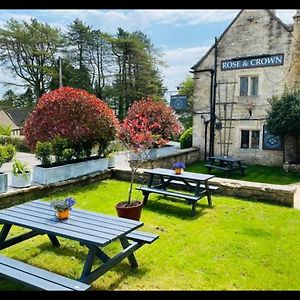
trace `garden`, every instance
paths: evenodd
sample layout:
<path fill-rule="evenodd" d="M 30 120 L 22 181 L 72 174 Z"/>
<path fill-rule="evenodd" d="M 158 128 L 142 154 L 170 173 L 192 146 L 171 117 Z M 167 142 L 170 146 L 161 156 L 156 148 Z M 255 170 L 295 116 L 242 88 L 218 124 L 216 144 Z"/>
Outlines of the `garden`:
<path fill-rule="evenodd" d="M 209 207 L 205 198 L 198 202 L 195 217 L 190 216 L 190 207 L 186 202 L 174 199 L 171 201 L 159 196 L 154 195 L 149 197 L 149 204 L 143 208 L 141 219 L 144 223 L 143 230 L 158 234 L 159 238 L 153 244 L 144 246 L 136 252 L 139 268 L 131 269 L 127 260 L 125 260 L 96 280 L 92 285 L 92 290 L 205 290 L 300 290 L 300 234 L 299 230 L 300 216 L 299 210 L 257 202 L 254 198 L 247 201 L 229 197 L 213 195 L 213 206 Z M 55 249 L 45 234 L 0 251 L 2 254 L 74 279 L 79 277 L 88 250 L 75 242 L 60 238 L 61 247 Z M 72 196 L 76 201 L 74 207 L 116 216 L 115 204 L 127 197 L 129 183 L 113 180 L 103 181 L 79 187 L 73 187 L 44 199 L 45 201 Z M 28 289 L 16 283 L 0 278 L 0 290 L 25 290 Z M 133 189 L 133 198 L 142 199 L 141 193 Z M 112 252 L 121 245 L 113 243 L 109 246 Z M 13 233 L 19 233 L 17 229 Z"/>
<path fill-rule="evenodd" d="M 153 244 L 145 245 L 135 253 L 139 267 L 131 269 L 127 259 L 123 260 L 92 283 L 91 290 L 186 290 L 299 290 L 300 284 L 300 234 L 298 229 L 300 222 L 300 212 L 294 209 L 260 202 L 253 199 L 242 200 L 232 197 L 213 195 L 213 205 L 208 207 L 206 197 L 198 201 L 195 215 L 191 217 L 190 208 L 185 201 L 151 194 L 147 206 L 141 206 L 143 195 L 136 188 L 136 173 L 153 149 L 163 147 L 168 141 L 182 134 L 182 127 L 165 103 L 143 98 L 133 104 L 122 122 L 117 120 L 112 110 L 101 100 L 85 91 L 66 87 L 58 89 L 43 95 L 24 126 L 25 139 L 32 151 L 41 161 L 40 168 L 49 169 L 88 162 L 98 166 L 98 161 L 113 156 L 116 140 L 131 154 L 131 177 L 129 182 L 108 179 L 97 182 L 65 186 L 62 190 L 40 200 L 51 202 L 53 207 L 60 208 L 65 205 L 111 216 L 125 216 L 116 211 L 117 206 L 128 209 L 139 205 L 140 210 L 137 219 L 144 223 L 143 230 L 160 236 Z M 69 278 L 79 279 L 89 249 L 76 241 L 59 237 L 60 247 L 53 247 L 47 235 L 38 235 L 28 240 L 23 241 L 0 251 L 3 255 Z M 300 181 L 298 176 L 275 167 L 248 166 L 245 177 L 235 173 L 231 178 L 269 183 L 290 184 Z M 15 282 L 0 277 L 0 291 L 30 289 Z M 207 173 L 204 162 L 198 162 L 189 166 L 184 170 L 200 173 Z M 123 245 L 115 242 L 108 245 L 108 254 L 120 251 Z M 11 238 L 27 232 L 24 228 L 14 227 L 9 236 Z M 80 165 L 76 172 L 88 169 Z M 68 199 L 68 203 L 60 203 L 58 199 Z M 73 218 L 71 210 L 69 218 Z"/>

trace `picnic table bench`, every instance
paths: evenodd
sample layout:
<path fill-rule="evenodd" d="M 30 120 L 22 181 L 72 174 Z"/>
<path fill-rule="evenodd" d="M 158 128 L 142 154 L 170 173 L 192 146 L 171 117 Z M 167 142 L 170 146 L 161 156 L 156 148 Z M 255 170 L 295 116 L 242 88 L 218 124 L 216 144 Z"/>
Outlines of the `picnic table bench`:
<path fill-rule="evenodd" d="M 245 175 L 245 171 L 246 167 L 242 165 L 241 160 L 237 158 L 229 156 L 212 156 L 210 157 L 209 158 L 209 163 L 204 165 L 208 170 L 209 174 L 211 171 L 211 169 L 215 169 L 224 171 L 224 175 L 227 179 L 229 173 L 236 171 L 240 171 L 242 175 Z"/>
<path fill-rule="evenodd" d="M 174 170 L 168 169 L 158 168 L 153 169 L 148 169 L 143 172 L 149 175 L 147 186 L 140 186 L 135 189 L 141 190 L 144 196 L 143 201 L 143 205 L 146 206 L 148 200 L 149 194 L 153 193 L 171 197 L 182 198 L 187 200 L 188 204 L 192 204 L 192 215 L 195 215 L 195 212 L 197 201 L 201 199 L 202 197 L 207 196 L 208 203 L 211 207 L 212 203 L 211 198 L 211 189 L 208 184 L 208 180 L 214 177 L 214 175 L 200 174 L 199 173 L 185 172 L 181 174 L 175 174 Z M 175 191 L 171 191 L 167 190 L 170 185 L 173 181 L 182 182 L 182 184 L 186 186 L 190 192 L 193 192 L 193 194 L 184 193 Z M 159 178 L 159 184 L 155 184 L 154 179 L 155 176 Z"/>
<path fill-rule="evenodd" d="M 4 277 L 18 282 L 22 284 L 38 290 L 55 291 L 84 291 L 89 289 L 90 285 L 81 282 L 77 280 L 74 280 L 52 272 L 32 266 L 14 259 L 10 258 L 0 255 L 0 274 Z"/>
<path fill-rule="evenodd" d="M 78 279 L 72 279 L 4 256 L 0 256 L 0 276 L 14 280 L 36 289 L 49 290 L 87 290 L 92 282 L 104 274 L 113 267 L 126 258 L 127 258 L 132 268 L 136 268 L 138 264 L 134 255 L 135 251 L 145 244 L 150 244 L 156 240 L 159 236 L 154 234 L 138 230 L 143 224 L 142 222 L 88 211 L 75 208 L 72 209 L 71 217 L 66 220 L 57 220 L 51 207 L 49 202 L 36 200 L 0 210 L 0 224 L 3 224 L 0 234 L 0 250 L 4 249 L 39 235 L 47 234 L 53 246 L 59 247 L 60 243 L 57 237 L 61 237 L 76 241 L 78 241 L 80 245 L 88 248 L 88 252 L 81 275 Z M 104 252 L 105 246 L 116 241 L 120 242 L 123 249 L 112 257 Z M 9 233 L 13 225 L 32 230 L 16 236 L 8 238 Z M 94 263 L 96 257 L 103 263 L 94 268 Z"/>

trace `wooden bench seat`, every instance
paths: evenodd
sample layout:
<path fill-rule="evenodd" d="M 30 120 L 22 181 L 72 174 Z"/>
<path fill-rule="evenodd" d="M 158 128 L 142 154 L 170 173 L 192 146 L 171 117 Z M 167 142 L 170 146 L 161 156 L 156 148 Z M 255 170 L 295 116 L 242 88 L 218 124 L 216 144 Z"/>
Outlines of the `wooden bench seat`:
<path fill-rule="evenodd" d="M 217 169 L 226 171 L 230 171 L 232 170 L 228 167 L 216 166 L 218 165 L 205 164 L 204 166 L 208 168 L 209 169 L 214 168 L 212 169 Z"/>
<path fill-rule="evenodd" d="M 172 180 L 170 183 L 170 185 L 174 184 L 175 185 L 179 185 L 185 187 L 186 187 L 185 183 L 182 181 L 176 180 Z M 219 188 L 218 186 L 210 185 L 208 187 L 211 192 L 214 192 L 218 190 Z M 188 182 L 189 185 L 194 188 L 196 187 L 196 183 L 192 182 Z M 205 187 L 205 185 L 204 184 L 200 184 L 200 188 L 204 189 Z"/>
<path fill-rule="evenodd" d="M 134 231 L 126 235 L 127 238 L 129 239 L 137 242 L 150 244 L 156 240 L 159 236 L 155 234 L 150 233 L 137 230 Z"/>
<path fill-rule="evenodd" d="M 81 282 L 73 279 L 68 278 L 58 274 L 42 269 L 27 264 L 13 259 L 11 258 L 0 255 L 0 276 L 4 277 L 28 286 L 34 289 L 40 290 L 53 291 L 84 291 L 89 289 L 90 285 Z"/>
<path fill-rule="evenodd" d="M 136 188 L 138 190 L 140 190 L 144 193 L 153 193 L 160 194 L 168 196 L 182 198 L 191 201 L 197 201 L 201 198 L 200 196 L 196 196 L 180 193 L 168 191 L 162 190 L 157 188 L 153 188 L 141 186 Z"/>

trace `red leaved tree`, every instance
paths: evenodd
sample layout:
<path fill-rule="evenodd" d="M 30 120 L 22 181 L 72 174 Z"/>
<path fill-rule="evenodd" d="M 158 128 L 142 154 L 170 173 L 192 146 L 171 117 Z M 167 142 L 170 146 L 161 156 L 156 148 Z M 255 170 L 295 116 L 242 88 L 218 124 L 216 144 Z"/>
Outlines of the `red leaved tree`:
<path fill-rule="evenodd" d="M 129 109 L 125 119 L 137 120 L 141 117 L 146 117 L 148 120 L 149 128 L 152 134 L 156 135 L 161 137 L 160 146 L 165 145 L 171 138 L 179 136 L 183 129 L 182 125 L 176 116 L 174 110 L 168 105 L 162 101 L 155 101 L 148 97 L 146 99 L 142 98 L 142 99 L 133 103 Z"/>
<path fill-rule="evenodd" d="M 122 142 L 124 146 L 128 149 L 130 154 L 134 154 L 134 159 L 132 159 L 130 163 L 131 171 L 131 179 L 129 193 L 127 203 L 126 205 L 130 206 L 131 202 L 133 184 L 136 171 L 141 166 L 143 162 L 147 160 L 153 148 L 162 147 L 168 142 L 171 137 L 177 136 L 181 133 L 182 129 L 181 123 L 177 119 L 173 110 L 162 101 L 153 101 L 149 98 L 145 99 L 142 99 L 133 103 L 129 110 L 127 115 L 120 127 L 118 137 Z"/>
<path fill-rule="evenodd" d="M 109 142 L 115 138 L 117 130 L 118 122 L 113 111 L 101 100 L 94 95 L 90 94 L 84 90 L 68 87 L 62 87 L 47 93 L 43 94 L 40 98 L 35 108 L 26 121 L 23 129 L 23 133 L 28 146 L 34 151 L 38 141 L 44 142 L 52 140 L 58 136 L 67 140 L 74 145 L 82 143 L 87 143 L 92 147 L 98 144 L 100 148 L 105 148 Z"/>

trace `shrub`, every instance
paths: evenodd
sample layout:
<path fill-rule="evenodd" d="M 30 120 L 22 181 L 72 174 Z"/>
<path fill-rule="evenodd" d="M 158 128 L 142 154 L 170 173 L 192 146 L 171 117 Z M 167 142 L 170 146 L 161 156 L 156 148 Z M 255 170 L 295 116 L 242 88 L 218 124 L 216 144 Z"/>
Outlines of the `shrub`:
<path fill-rule="evenodd" d="M 53 150 L 52 144 L 49 142 L 38 142 L 35 149 L 35 154 L 37 158 L 37 159 L 41 161 L 43 166 L 50 166 L 51 164 L 51 154 Z"/>
<path fill-rule="evenodd" d="M 182 125 L 178 120 L 173 109 L 162 101 L 154 101 L 150 98 L 144 99 L 142 99 L 133 103 L 129 109 L 127 114 L 125 120 L 131 120 L 137 131 L 142 127 L 141 120 L 144 117 L 147 121 L 148 130 L 151 131 L 152 135 L 161 137 L 160 143 L 165 144 L 171 139 L 179 135 L 182 131 Z M 145 128 L 142 129 L 145 131 Z"/>
<path fill-rule="evenodd" d="M 13 145 L 9 144 L 5 145 L 1 145 L 0 148 L 0 167 L 5 163 L 11 161 L 14 156 L 16 152 L 15 147 Z"/>
<path fill-rule="evenodd" d="M 90 94 L 84 90 L 67 87 L 63 87 L 44 94 L 40 98 L 35 108 L 28 118 L 24 125 L 23 131 L 27 143 L 33 152 L 38 142 L 52 141 L 57 136 L 67 140 L 72 146 L 78 156 L 85 155 L 89 156 L 93 147 L 97 145 L 102 148 L 101 143 L 107 143 L 115 138 L 118 122 L 113 111 L 101 100 L 94 95 Z"/>
<path fill-rule="evenodd" d="M 21 152 L 25 152 L 30 153 L 31 151 L 31 149 L 27 146 L 24 138 L 20 136 L 6 136 L 2 135 L 1 137 L 0 135 L 0 144 L 2 145 L 11 144 L 15 146 L 16 150 L 17 151 Z"/>
<path fill-rule="evenodd" d="M 179 141 L 180 141 L 181 150 L 182 149 L 188 148 L 192 147 L 192 127 L 191 127 L 186 130 L 185 130 L 181 136 Z"/>
<path fill-rule="evenodd" d="M 9 136 L 11 135 L 11 129 L 12 131 L 11 126 L 12 125 L 8 125 L 0 124 L 0 135 Z"/>

